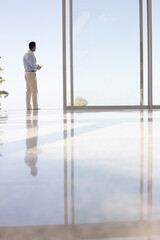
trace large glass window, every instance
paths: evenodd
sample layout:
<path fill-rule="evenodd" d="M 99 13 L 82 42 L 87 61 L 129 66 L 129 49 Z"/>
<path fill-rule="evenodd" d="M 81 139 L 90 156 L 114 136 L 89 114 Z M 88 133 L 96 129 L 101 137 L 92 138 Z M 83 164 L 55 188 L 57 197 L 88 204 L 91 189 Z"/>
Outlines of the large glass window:
<path fill-rule="evenodd" d="M 35 53 L 38 63 L 44 67 L 37 74 L 39 95 L 38 96 L 40 108 L 49 109 L 62 108 L 63 99 L 62 72 L 62 1 L 56 0 L 51 0 L 41 1 L 43 0 L 27 1 L 16 0 L 14 1 L 6 0 L 1 3 L 1 13 L 0 46 L 1 66 L 4 67 L 3 77 L 7 80 L 1 87 L 9 91 L 10 95 L 3 103 L 2 107 L 6 109 L 21 109 L 25 108 L 25 90 L 24 69 L 22 61 L 23 56 L 28 50 L 28 43 L 34 40 L 37 44 L 37 49 Z"/>
<path fill-rule="evenodd" d="M 105 105 L 140 105 L 140 46 L 139 42 L 140 38 L 139 33 L 139 0 L 129 0 L 97 0 L 73 0 L 73 58 L 74 80 L 74 97 L 75 105 L 85 104 L 90 106 Z M 76 97 L 81 97 L 79 102 Z"/>

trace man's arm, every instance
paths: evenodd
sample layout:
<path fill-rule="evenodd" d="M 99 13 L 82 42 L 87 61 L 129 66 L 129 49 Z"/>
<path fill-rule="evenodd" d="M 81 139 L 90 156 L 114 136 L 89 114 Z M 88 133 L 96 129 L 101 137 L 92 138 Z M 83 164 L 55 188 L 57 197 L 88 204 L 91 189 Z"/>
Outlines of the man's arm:
<path fill-rule="evenodd" d="M 33 54 L 29 54 L 28 63 L 30 66 L 32 70 L 36 71 L 37 69 L 36 60 L 34 55 Z"/>

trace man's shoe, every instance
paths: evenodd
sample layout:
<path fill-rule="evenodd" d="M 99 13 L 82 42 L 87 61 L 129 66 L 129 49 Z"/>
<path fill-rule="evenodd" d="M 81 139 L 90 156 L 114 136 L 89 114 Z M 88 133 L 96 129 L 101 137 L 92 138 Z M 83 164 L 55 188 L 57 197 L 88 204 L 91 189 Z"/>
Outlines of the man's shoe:
<path fill-rule="evenodd" d="M 33 110 L 40 110 L 40 108 L 33 108 Z"/>

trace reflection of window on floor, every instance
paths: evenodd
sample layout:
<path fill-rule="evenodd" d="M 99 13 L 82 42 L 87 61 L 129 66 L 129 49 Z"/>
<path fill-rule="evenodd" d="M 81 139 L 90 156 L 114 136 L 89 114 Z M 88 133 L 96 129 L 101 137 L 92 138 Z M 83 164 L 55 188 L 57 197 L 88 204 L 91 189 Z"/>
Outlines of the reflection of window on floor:
<path fill-rule="evenodd" d="M 81 97 L 76 97 L 74 106 L 87 106 L 88 104 L 88 102 L 85 98 Z"/>

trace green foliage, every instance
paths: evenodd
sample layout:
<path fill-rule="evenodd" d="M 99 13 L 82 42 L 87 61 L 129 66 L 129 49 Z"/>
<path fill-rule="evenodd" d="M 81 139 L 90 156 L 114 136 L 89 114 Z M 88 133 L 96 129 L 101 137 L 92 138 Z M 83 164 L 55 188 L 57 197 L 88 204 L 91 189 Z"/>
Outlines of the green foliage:
<path fill-rule="evenodd" d="M 6 91 L 0 91 L 0 96 L 1 98 L 3 94 L 5 98 L 10 94 Z"/>

